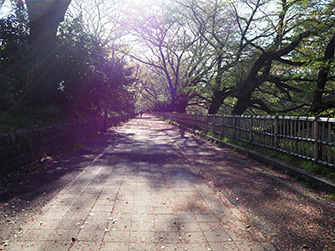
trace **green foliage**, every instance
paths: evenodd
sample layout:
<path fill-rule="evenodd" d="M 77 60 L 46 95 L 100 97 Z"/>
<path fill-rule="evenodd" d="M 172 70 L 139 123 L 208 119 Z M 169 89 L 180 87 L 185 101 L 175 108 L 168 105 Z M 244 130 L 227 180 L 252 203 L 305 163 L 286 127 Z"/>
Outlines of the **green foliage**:
<path fill-rule="evenodd" d="M 22 95 L 26 82 L 26 74 L 28 74 L 29 60 L 31 53 L 28 44 L 29 29 L 27 25 L 28 19 L 24 10 L 16 8 L 14 13 L 0 19 L 0 94 L 0 111 L 6 111 L 18 101 Z"/>
<path fill-rule="evenodd" d="M 5 112 L 0 113 L 0 132 L 12 131 L 17 130 L 23 128 L 30 128 L 50 125 L 51 124 L 56 124 L 61 123 L 66 121 L 62 113 L 58 108 L 49 106 L 50 107 L 32 108 L 26 107 L 22 107 L 15 109 L 11 109 Z"/>
<path fill-rule="evenodd" d="M 333 200 L 334 202 L 335 198 L 335 194 L 333 193 L 329 195 L 325 195 L 322 197 L 330 200 Z"/>
<path fill-rule="evenodd" d="M 44 107 L 31 107 L 22 102 L 26 91 L 30 76 L 29 70 L 32 56 L 28 42 L 29 34 L 29 25 L 25 9 L 17 9 L 15 13 L 0 19 L 0 123 L 0 131 L 14 130 L 18 128 L 39 126 L 72 120 L 102 116 L 105 112 L 111 115 L 134 112 L 134 93 L 130 89 L 132 82 L 132 68 L 128 67 L 125 61 L 116 57 L 111 58 L 108 50 L 104 48 L 94 36 L 84 31 L 82 19 L 80 17 L 64 21 L 59 28 L 55 50 L 56 61 L 51 64 L 56 70 L 55 80 L 58 84 L 57 96 L 57 104 Z"/>
<path fill-rule="evenodd" d="M 110 113 L 114 113 L 133 112 L 134 103 L 132 94 L 129 90 L 132 80 L 132 69 L 126 66 L 125 62 L 115 57 L 110 59 L 107 52 L 99 43 L 94 36 L 86 33 L 83 28 L 82 19 L 79 17 L 72 20 L 69 20 L 62 24 L 59 30 L 58 41 L 58 67 L 59 94 L 63 106 L 69 106 L 75 109 L 82 109 L 93 112 L 97 115 L 104 113 L 105 109 Z"/>
<path fill-rule="evenodd" d="M 324 66 L 331 63 L 330 72 L 327 77 L 327 86 L 322 88 L 323 96 L 323 102 L 329 105 L 335 100 L 334 91 L 334 74 L 333 59 L 324 62 L 322 58 L 328 44 L 334 33 L 334 1 L 317 1 L 310 1 L 221 1 L 218 6 L 217 1 L 195 2 L 187 7 L 193 11 L 190 20 L 192 27 L 198 27 L 199 39 L 203 38 L 207 46 L 206 50 L 207 60 L 205 65 L 208 71 L 203 77 L 204 84 L 199 85 L 198 92 L 204 100 L 204 106 L 208 106 L 211 113 L 224 112 L 224 113 L 267 114 L 298 115 L 307 115 L 313 101 L 313 93 L 317 88 L 318 75 Z M 332 116 L 333 108 L 326 108 L 319 115 Z M 221 101 L 221 112 L 218 108 L 217 103 Z"/>

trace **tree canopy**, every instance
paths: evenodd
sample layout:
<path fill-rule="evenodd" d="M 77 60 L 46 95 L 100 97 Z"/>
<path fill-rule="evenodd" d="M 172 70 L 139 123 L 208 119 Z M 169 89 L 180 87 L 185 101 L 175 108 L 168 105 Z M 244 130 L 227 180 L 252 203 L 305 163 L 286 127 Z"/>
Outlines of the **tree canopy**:
<path fill-rule="evenodd" d="M 66 116 L 75 117 L 79 114 L 86 114 L 90 117 L 100 116 L 104 113 L 115 114 L 130 113 L 134 112 L 134 99 L 132 69 L 121 54 L 117 55 L 111 43 L 104 41 L 104 37 L 87 28 L 89 26 L 85 22 L 83 12 L 78 12 L 74 15 L 64 15 L 70 1 L 54 1 L 52 6 L 52 1 L 38 1 L 40 6 L 36 5 L 36 1 L 18 2 L 14 1 L 13 6 L 13 11 L 0 19 L 0 87 L 3 92 L 0 102 L 0 112 L 5 113 L 12 113 L 16 110 L 29 107 L 33 109 L 40 109 L 44 107 L 53 107 L 58 109 Z M 59 15 L 52 13 L 54 8 L 61 12 Z M 57 7 L 63 7 L 62 11 Z M 55 20 L 53 25 L 49 24 Z"/>
<path fill-rule="evenodd" d="M 51 104 L 76 110 L 84 110 L 97 115 L 107 111 L 111 114 L 139 110 L 239 114 L 268 114 L 334 116 L 335 99 L 334 87 L 335 21 L 334 11 L 335 1 L 297 0 L 193 0 L 143 1 L 141 5 L 132 1 L 73 0 L 51 1 L 26 0 L 22 1 L 12 1 L 15 7 L 10 14 L 0 19 L 0 89 L 3 94 L 0 98 L 1 111 L 6 111 L 16 106 L 26 106 L 37 107 Z M 38 8 L 37 2 L 45 8 Z"/>

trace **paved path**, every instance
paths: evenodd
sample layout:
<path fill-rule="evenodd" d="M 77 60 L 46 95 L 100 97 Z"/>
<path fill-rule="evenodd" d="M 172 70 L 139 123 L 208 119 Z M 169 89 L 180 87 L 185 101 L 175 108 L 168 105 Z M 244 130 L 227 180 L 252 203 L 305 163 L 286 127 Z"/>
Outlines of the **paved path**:
<path fill-rule="evenodd" d="M 255 227 L 229 201 L 198 173 L 184 151 L 175 142 L 176 136 L 181 141 L 185 135 L 183 131 L 174 132 L 162 121 L 147 115 L 142 118 L 133 119 L 117 129 L 118 136 L 88 165 L 35 214 L 33 219 L 22 225 L 22 233 L 17 233 L 16 238 L 10 239 L 4 250 L 194 250 L 275 250 Z M 207 153 L 199 151 L 199 145 L 188 142 L 188 151 L 196 152 L 200 155 Z M 208 144 L 202 141 L 203 147 Z"/>

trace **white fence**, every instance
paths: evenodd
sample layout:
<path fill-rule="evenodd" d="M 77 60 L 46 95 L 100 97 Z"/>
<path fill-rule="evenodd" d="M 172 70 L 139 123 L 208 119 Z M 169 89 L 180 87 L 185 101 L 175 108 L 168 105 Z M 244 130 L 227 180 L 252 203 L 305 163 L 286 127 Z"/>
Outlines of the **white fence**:
<path fill-rule="evenodd" d="M 193 129 L 197 129 L 218 134 L 222 137 L 228 137 L 261 146 L 276 150 L 302 158 L 310 160 L 327 165 L 331 167 L 335 167 L 335 118 L 329 118 L 305 117 L 281 116 L 243 116 L 184 114 L 171 113 L 157 113 L 159 115 L 177 122 L 184 126 Z"/>

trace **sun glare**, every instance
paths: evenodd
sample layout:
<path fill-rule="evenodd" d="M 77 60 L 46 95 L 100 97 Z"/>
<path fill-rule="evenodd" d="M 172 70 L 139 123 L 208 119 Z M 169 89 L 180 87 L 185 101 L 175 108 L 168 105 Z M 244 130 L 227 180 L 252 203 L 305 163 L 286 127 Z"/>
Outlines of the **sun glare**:
<path fill-rule="evenodd" d="M 11 1 L 3 1 L 5 2 L 1 5 L 0 6 L 0 18 L 3 17 L 7 16 L 11 11 L 12 9 L 10 2 Z M 1 0 L 0 2 L 1 4 Z"/>

